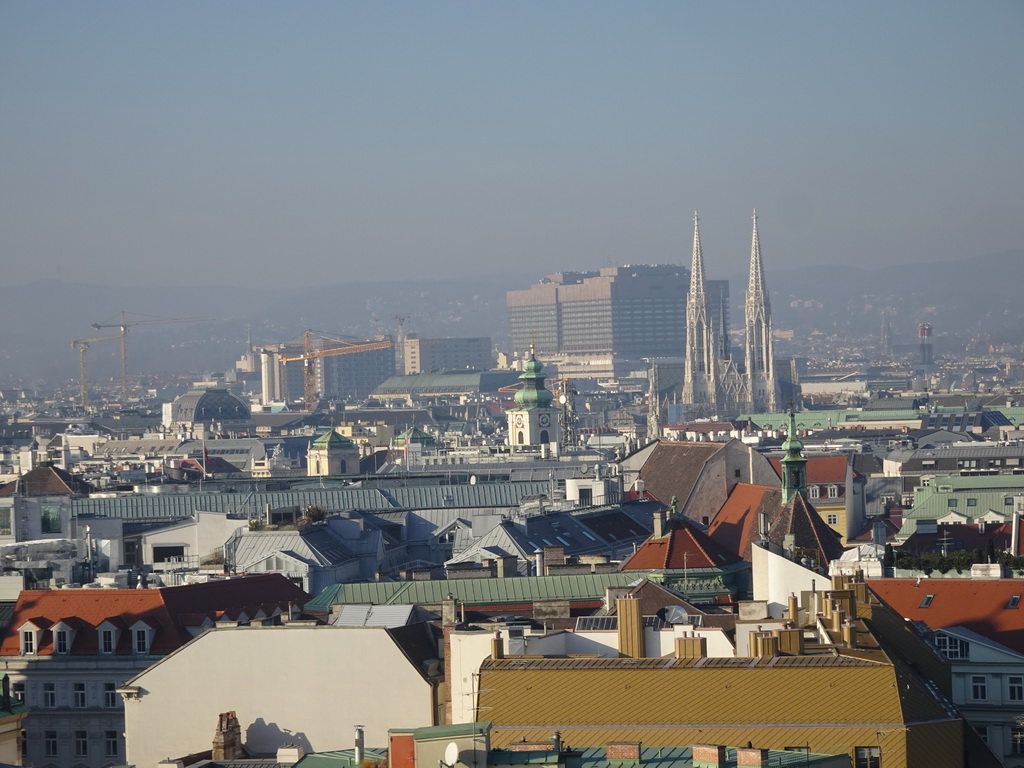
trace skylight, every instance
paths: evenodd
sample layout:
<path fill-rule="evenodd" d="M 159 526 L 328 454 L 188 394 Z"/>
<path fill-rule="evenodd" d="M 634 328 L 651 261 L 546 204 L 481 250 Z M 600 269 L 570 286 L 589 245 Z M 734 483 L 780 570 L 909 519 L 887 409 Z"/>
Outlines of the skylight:
<path fill-rule="evenodd" d="M 922 608 L 928 608 L 931 604 L 935 596 L 934 594 L 926 594 L 922 600 L 919 607 Z"/>
<path fill-rule="evenodd" d="M 1007 609 L 1017 609 L 1019 605 L 1021 599 L 1021 595 L 1011 595 L 1006 606 Z"/>

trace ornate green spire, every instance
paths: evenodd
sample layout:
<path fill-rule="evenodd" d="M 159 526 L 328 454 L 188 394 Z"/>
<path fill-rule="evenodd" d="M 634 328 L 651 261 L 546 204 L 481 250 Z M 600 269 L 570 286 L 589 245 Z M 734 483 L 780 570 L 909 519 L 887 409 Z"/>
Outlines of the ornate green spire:
<path fill-rule="evenodd" d="M 789 423 L 787 437 L 781 446 L 786 453 L 781 460 L 782 476 L 783 504 L 787 504 L 797 494 L 804 494 L 807 488 L 806 479 L 806 464 L 807 460 L 802 454 L 803 444 L 797 435 L 796 419 L 794 411 L 791 407 L 788 411 Z"/>
<path fill-rule="evenodd" d="M 542 373 L 543 365 L 535 358 L 535 347 L 531 344 L 529 359 L 524 363 L 523 372 L 518 378 L 524 382 L 524 386 L 515 394 L 515 400 L 519 409 L 530 410 L 541 408 L 545 409 L 550 408 L 553 397 L 552 393 L 544 387 L 546 376 Z"/>

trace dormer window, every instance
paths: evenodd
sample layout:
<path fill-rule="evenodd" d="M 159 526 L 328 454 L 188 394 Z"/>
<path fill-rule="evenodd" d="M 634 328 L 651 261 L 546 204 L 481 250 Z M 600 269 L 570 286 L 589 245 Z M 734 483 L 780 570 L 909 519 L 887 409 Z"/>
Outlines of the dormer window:
<path fill-rule="evenodd" d="M 76 629 L 79 624 L 78 620 L 74 618 L 66 618 L 58 621 L 49 627 L 53 638 L 53 648 L 55 654 L 64 655 L 69 654 L 75 639 Z"/>
<path fill-rule="evenodd" d="M 151 651 L 152 644 L 158 625 L 153 619 L 140 619 L 130 626 L 129 630 L 132 652 L 138 655 L 149 654 Z"/>
<path fill-rule="evenodd" d="M 44 619 L 30 619 L 22 624 L 18 629 L 20 645 L 20 653 L 23 655 L 35 655 L 39 653 L 42 641 L 43 628 L 49 625 L 49 622 Z"/>
<path fill-rule="evenodd" d="M 115 647 L 114 631 L 111 629 L 105 629 L 100 631 L 100 649 L 102 654 L 113 654 Z"/>
<path fill-rule="evenodd" d="M 111 655 L 116 653 L 122 629 L 124 628 L 124 621 L 116 617 L 106 619 L 97 626 L 99 653 L 104 654 Z"/>

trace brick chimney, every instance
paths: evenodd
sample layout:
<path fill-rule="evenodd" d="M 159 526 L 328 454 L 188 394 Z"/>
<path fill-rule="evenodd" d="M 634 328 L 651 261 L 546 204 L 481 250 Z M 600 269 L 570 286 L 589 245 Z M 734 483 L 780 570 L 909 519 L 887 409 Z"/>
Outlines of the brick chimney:
<path fill-rule="evenodd" d="M 641 748 L 642 746 L 640 742 L 610 742 L 606 744 L 606 760 L 610 763 L 614 761 L 621 762 L 634 762 L 639 763 L 641 760 Z"/>
<path fill-rule="evenodd" d="M 766 768 L 769 764 L 768 756 L 770 752 L 766 749 L 748 748 L 737 748 L 736 752 L 737 766 L 743 767 L 760 768 Z"/>
<path fill-rule="evenodd" d="M 695 744 L 692 748 L 692 760 L 694 764 L 700 763 L 706 766 L 713 767 L 724 766 L 726 763 L 726 749 L 724 746 L 708 744 Z"/>
<path fill-rule="evenodd" d="M 231 760 L 241 757 L 241 729 L 235 711 L 230 711 L 219 715 L 217 728 L 212 745 L 212 760 Z"/>

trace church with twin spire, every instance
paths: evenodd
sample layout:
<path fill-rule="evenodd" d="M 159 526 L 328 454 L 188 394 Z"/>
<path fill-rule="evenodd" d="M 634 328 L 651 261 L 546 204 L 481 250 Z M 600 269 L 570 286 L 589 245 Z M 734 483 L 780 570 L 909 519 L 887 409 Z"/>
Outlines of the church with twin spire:
<path fill-rule="evenodd" d="M 732 358 L 728 339 L 720 338 L 717 324 L 708 306 L 698 216 L 694 212 L 694 227 L 692 261 L 686 313 L 686 342 L 682 389 L 682 402 L 688 419 L 709 418 L 732 418 L 741 413 L 772 412 L 778 410 L 779 386 L 776 376 L 769 296 L 765 284 L 755 210 L 753 217 L 753 228 L 748 285 L 745 302 L 745 338 L 742 364 Z"/>

